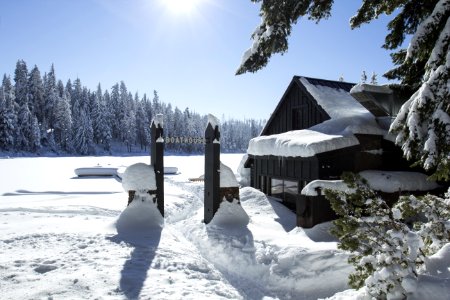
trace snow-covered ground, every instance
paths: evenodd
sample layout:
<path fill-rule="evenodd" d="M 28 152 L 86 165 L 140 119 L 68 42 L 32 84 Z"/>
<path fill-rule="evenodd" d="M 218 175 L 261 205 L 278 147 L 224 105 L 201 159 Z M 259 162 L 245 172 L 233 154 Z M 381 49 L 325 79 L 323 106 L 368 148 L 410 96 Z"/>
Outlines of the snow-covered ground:
<path fill-rule="evenodd" d="M 347 277 L 352 269 L 347 263 L 347 255 L 336 249 L 337 243 L 327 232 L 328 224 L 321 224 L 312 229 L 295 228 L 295 214 L 276 201 L 251 188 L 242 188 L 240 192 L 241 204 L 248 218 L 241 212 L 233 223 L 229 213 L 235 211 L 230 203 L 220 208 L 220 218 L 207 225 L 203 224 L 203 183 L 188 181 L 203 174 L 203 156 L 165 156 L 165 165 L 179 167 L 179 175 L 165 175 L 165 225 L 156 220 L 141 228 L 132 225 L 148 212 L 151 216 L 155 209 L 142 203 L 126 207 L 128 196 L 118 179 L 97 177 L 77 178 L 74 172 L 76 168 L 100 165 L 107 167 L 124 167 L 137 163 L 149 163 L 149 156 L 134 157 L 5 158 L 0 161 L 0 299 L 259 299 L 313 299 L 329 297 L 336 293 L 347 289 Z M 235 172 L 243 154 L 223 154 L 220 159 Z M 346 290 L 338 299 L 351 299 L 356 294 Z"/>
<path fill-rule="evenodd" d="M 241 189 L 241 204 L 249 218 L 249 224 L 224 225 L 220 223 L 208 225 L 203 224 L 203 183 L 188 181 L 203 174 L 203 156 L 167 156 L 164 165 L 179 167 L 179 175 L 165 175 L 165 223 L 163 228 L 153 227 L 118 234 L 116 224 L 126 207 L 128 196 L 116 178 L 76 178 L 74 168 L 100 166 L 121 167 L 140 162 L 149 163 L 148 156 L 129 157 L 12 158 L 0 160 L 0 289 L 1 299 L 240 299 L 315 299 L 329 296 L 346 289 L 347 275 L 351 270 L 346 261 L 346 255 L 336 250 L 336 244 L 326 232 L 326 225 L 310 230 L 295 228 L 295 215 L 283 206 L 250 187 Z M 242 155 L 228 154 L 221 157 L 221 161 L 236 171 Z"/>

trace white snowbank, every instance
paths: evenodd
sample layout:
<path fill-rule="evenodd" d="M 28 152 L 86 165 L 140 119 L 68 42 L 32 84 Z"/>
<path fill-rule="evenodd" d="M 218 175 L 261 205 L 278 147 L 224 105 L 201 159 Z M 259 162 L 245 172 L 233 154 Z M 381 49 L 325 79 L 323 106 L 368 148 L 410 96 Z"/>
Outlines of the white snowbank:
<path fill-rule="evenodd" d="M 152 190 L 156 190 L 156 185 L 155 174 L 153 166 L 142 163 L 138 163 L 127 167 L 122 177 L 122 185 L 125 191 L 131 191 L 129 190 L 139 191 Z"/>
<path fill-rule="evenodd" d="M 249 223 L 249 217 L 237 200 L 234 200 L 232 203 L 228 201 L 222 201 L 218 210 L 209 224 L 209 226 L 228 227 L 246 227 Z"/>
<path fill-rule="evenodd" d="M 436 182 L 428 180 L 426 175 L 421 173 L 415 172 L 387 171 L 369 170 L 358 173 L 367 180 L 371 188 L 375 190 L 390 193 L 401 191 L 426 191 L 435 189 L 439 187 L 439 186 Z"/>
<path fill-rule="evenodd" d="M 153 202 L 153 197 L 146 193 L 141 192 L 137 192 L 134 199 L 120 215 L 116 223 L 116 228 L 118 233 L 124 235 L 144 235 L 149 232 L 149 230 L 161 228 L 164 226 L 164 219 L 158 209 L 157 204 Z"/>
<path fill-rule="evenodd" d="M 436 182 L 428 180 L 426 175 L 421 173 L 415 172 L 389 171 L 370 170 L 359 172 L 359 174 L 368 181 L 369 186 L 374 190 L 389 193 L 401 191 L 429 191 L 438 188 L 439 186 Z M 341 180 L 314 180 L 309 183 L 302 189 L 301 194 L 308 196 L 317 196 L 318 194 L 316 190 L 317 188 L 348 192 L 353 191 Z"/>
<path fill-rule="evenodd" d="M 231 168 L 227 166 L 221 162 L 220 165 L 220 187 L 239 187 L 239 184 L 234 173 L 231 169 Z"/>
<path fill-rule="evenodd" d="M 250 186 L 250 177 L 251 175 L 250 168 L 245 168 L 244 165 L 248 158 L 248 154 L 245 154 L 242 158 L 239 164 L 237 171 L 239 177 L 238 181 L 241 186 L 245 187 Z"/>
<path fill-rule="evenodd" d="M 318 196 L 317 188 L 321 188 L 322 190 L 327 189 L 338 191 L 348 192 L 353 191 L 342 181 L 344 180 L 314 180 L 309 183 L 302 189 L 301 193 L 302 195 L 311 196 Z"/>

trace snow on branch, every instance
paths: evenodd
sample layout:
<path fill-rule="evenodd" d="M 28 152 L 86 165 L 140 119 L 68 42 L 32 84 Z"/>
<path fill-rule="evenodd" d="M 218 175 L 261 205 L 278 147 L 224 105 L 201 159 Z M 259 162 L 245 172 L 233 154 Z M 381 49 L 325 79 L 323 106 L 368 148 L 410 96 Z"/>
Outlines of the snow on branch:
<path fill-rule="evenodd" d="M 426 41 L 430 33 L 434 31 L 437 25 L 442 22 L 445 17 L 449 18 L 448 17 L 450 10 L 450 0 L 440 0 L 436 5 L 433 11 L 430 16 L 425 19 L 418 27 L 416 32 L 412 38 L 407 50 L 407 54 L 406 59 L 412 59 L 417 53 L 421 49 L 420 44 Z"/>

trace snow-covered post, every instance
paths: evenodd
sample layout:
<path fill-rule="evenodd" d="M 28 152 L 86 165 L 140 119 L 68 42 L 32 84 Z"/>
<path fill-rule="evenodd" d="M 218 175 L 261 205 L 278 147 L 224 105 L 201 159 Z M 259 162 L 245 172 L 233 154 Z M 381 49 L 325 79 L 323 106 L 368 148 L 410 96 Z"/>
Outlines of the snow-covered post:
<path fill-rule="evenodd" d="M 207 127 L 205 131 L 205 167 L 204 180 L 205 184 L 204 189 L 204 221 L 207 225 L 211 221 L 218 209 L 221 201 L 220 196 L 220 139 L 219 122 L 217 118 L 210 114 L 209 113 Z"/>
<path fill-rule="evenodd" d="M 151 164 L 154 168 L 157 188 L 156 193 L 157 206 L 162 216 L 164 216 L 164 163 L 163 159 L 164 151 L 163 126 L 163 115 L 158 113 L 152 121 L 151 126 Z"/>

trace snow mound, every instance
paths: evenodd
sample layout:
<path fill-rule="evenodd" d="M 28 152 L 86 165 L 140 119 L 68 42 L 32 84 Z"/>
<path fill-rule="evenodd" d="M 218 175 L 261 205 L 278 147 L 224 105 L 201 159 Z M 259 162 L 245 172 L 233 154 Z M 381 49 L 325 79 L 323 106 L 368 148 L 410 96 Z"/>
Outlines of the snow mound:
<path fill-rule="evenodd" d="M 153 202 L 153 197 L 147 193 L 137 192 L 134 199 L 120 215 L 116 223 L 116 228 L 119 235 L 142 235 L 153 229 L 161 229 L 164 225 L 164 220 L 157 207 L 156 203 Z"/>
<path fill-rule="evenodd" d="M 250 176 L 251 176 L 250 172 L 250 168 L 245 168 L 244 165 L 248 158 L 248 154 L 245 154 L 242 158 L 238 167 L 237 172 L 239 177 L 238 181 L 240 185 L 246 187 L 250 186 Z"/>
<path fill-rule="evenodd" d="M 220 165 L 220 187 L 239 187 L 239 184 L 233 172 L 230 167 L 227 166 L 221 162 Z"/>
<path fill-rule="evenodd" d="M 155 174 L 153 166 L 142 163 L 138 163 L 130 166 L 126 169 L 123 175 L 122 180 L 122 185 L 125 191 L 131 191 L 129 190 L 139 191 L 152 190 L 156 190 L 156 185 Z"/>
<path fill-rule="evenodd" d="M 375 190 L 390 193 L 401 191 L 426 191 L 435 189 L 439 187 L 439 186 L 436 182 L 427 180 L 427 175 L 421 173 L 415 172 L 387 171 L 369 170 L 358 173 L 367 180 L 371 188 Z"/>
<path fill-rule="evenodd" d="M 218 210 L 213 218 L 209 224 L 210 225 L 221 227 L 246 227 L 249 223 L 249 217 L 237 200 L 230 202 L 225 200 L 222 201 Z"/>
<path fill-rule="evenodd" d="M 342 181 L 344 180 L 314 180 L 309 183 L 302 189 L 301 193 L 302 195 L 311 196 L 318 196 L 317 188 L 318 189 L 319 188 L 323 190 L 324 189 L 328 189 L 336 191 L 351 192 L 352 190 Z"/>

